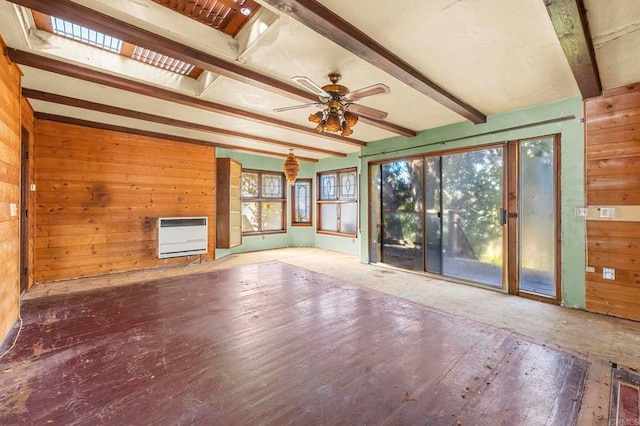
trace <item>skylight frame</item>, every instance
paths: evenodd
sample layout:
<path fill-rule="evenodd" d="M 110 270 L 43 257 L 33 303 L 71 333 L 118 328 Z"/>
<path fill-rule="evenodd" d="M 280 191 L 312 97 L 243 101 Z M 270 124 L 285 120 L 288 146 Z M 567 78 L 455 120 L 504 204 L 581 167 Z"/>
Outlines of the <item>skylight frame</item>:
<path fill-rule="evenodd" d="M 113 53 L 120 54 L 122 49 L 123 44 L 122 40 L 116 38 L 88 28 L 65 20 L 57 17 L 51 16 L 51 22 L 53 33 L 57 35 L 102 49 Z"/>

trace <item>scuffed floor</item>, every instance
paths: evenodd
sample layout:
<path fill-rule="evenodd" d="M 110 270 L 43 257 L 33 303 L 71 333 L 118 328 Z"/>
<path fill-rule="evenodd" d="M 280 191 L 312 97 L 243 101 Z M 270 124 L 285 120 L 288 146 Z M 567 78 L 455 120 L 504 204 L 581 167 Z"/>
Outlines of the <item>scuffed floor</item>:
<path fill-rule="evenodd" d="M 0 424 L 356 424 L 567 425 L 575 423 L 589 362 L 583 358 L 538 344 L 519 334 L 349 284 L 333 276 L 274 261 L 142 283 L 33 299 L 23 302 L 24 328 L 15 348 L 0 362 Z"/>

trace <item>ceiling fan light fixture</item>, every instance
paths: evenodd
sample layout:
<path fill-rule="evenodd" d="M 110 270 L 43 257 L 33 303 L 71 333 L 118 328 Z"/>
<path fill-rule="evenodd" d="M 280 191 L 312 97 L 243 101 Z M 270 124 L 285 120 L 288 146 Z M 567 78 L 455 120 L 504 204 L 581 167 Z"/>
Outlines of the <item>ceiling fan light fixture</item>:
<path fill-rule="evenodd" d="M 349 125 L 345 120 L 342 124 L 342 129 L 341 136 L 346 137 L 351 135 L 352 133 L 353 135 L 353 131 Z"/>
<path fill-rule="evenodd" d="M 349 127 L 353 127 L 357 124 L 358 120 L 358 116 L 355 114 L 351 112 L 347 111 L 345 111 L 343 115 L 345 121 L 348 125 Z"/>
<path fill-rule="evenodd" d="M 316 113 L 309 115 L 308 120 L 309 121 L 315 123 L 319 123 L 322 121 L 323 117 L 323 112 L 321 111 L 316 112 Z"/>
<path fill-rule="evenodd" d="M 327 118 L 326 125 L 326 130 L 330 132 L 337 132 L 341 131 L 342 126 L 341 125 L 341 120 L 337 113 L 335 112 L 330 112 Z"/>
<path fill-rule="evenodd" d="M 318 133 L 323 133 L 325 129 L 326 123 L 325 119 L 324 121 L 323 119 L 314 130 Z"/>

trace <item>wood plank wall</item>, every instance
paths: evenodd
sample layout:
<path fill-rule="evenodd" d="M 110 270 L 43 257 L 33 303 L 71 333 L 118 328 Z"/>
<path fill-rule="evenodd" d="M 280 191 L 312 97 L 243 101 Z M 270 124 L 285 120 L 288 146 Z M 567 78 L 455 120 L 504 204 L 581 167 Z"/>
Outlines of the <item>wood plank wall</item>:
<path fill-rule="evenodd" d="M 13 216 L 9 213 L 11 204 L 19 206 L 20 160 L 20 128 L 21 99 L 20 90 L 21 73 L 17 66 L 11 63 L 5 54 L 1 54 L 0 61 L 0 343 L 4 340 L 7 334 L 19 316 L 19 215 Z M 0 37 L 0 52 L 7 52 L 4 42 Z"/>
<path fill-rule="evenodd" d="M 27 98 L 22 98 L 21 105 L 21 115 L 22 127 L 29 133 L 28 164 L 28 173 L 29 185 L 35 182 L 35 163 L 34 159 L 35 145 L 35 126 L 34 111 Z M 28 204 L 27 208 L 30 213 L 27 218 L 28 224 L 27 249 L 28 289 L 33 285 L 35 278 L 34 272 L 35 270 L 35 241 L 36 229 L 35 222 L 36 200 L 35 193 L 29 191 Z"/>
<path fill-rule="evenodd" d="M 215 235 L 215 147 L 181 143 L 37 119 L 35 161 L 37 193 L 36 227 L 36 281 L 40 282 L 150 268 L 167 264 L 186 263 L 197 259 L 184 257 L 162 260 L 157 259 L 157 218 L 177 216 L 209 216 L 209 253 L 202 256 L 208 260 L 214 259 Z"/>
<path fill-rule="evenodd" d="M 606 91 L 603 96 L 586 100 L 585 105 L 586 135 L 586 180 L 588 205 L 640 205 L 640 83 Z M 640 320 L 640 222 L 602 221 L 589 220 L 587 224 L 587 235 L 588 265 L 596 267 L 595 273 L 586 273 L 586 310 L 637 320 Z M 615 267 L 615 280 L 603 280 L 602 267 Z"/>

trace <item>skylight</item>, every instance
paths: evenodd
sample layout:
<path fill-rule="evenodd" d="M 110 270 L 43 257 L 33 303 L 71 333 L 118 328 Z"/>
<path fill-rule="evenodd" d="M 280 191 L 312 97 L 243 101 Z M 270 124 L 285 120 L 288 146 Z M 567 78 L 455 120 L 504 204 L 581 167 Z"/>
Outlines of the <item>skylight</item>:
<path fill-rule="evenodd" d="M 104 34 L 70 22 L 51 16 L 51 22 L 54 34 L 58 35 L 93 46 L 112 52 L 119 54 L 122 48 L 122 41 Z"/>
<path fill-rule="evenodd" d="M 163 69 L 177 73 L 181 75 L 187 75 L 194 69 L 193 65 L 185 62 L 138 46 L 135 46 L 133 51 L 132 58 L 155 66 Z"/>

